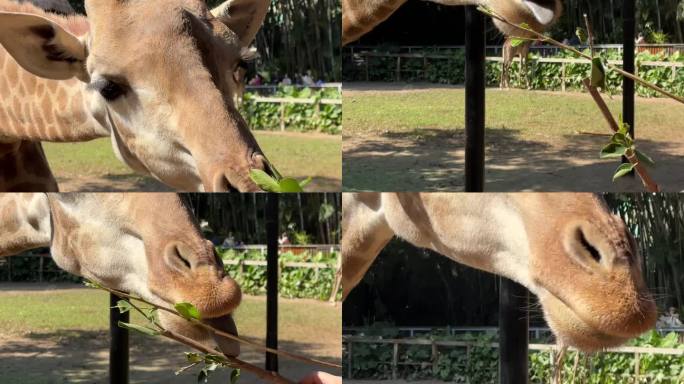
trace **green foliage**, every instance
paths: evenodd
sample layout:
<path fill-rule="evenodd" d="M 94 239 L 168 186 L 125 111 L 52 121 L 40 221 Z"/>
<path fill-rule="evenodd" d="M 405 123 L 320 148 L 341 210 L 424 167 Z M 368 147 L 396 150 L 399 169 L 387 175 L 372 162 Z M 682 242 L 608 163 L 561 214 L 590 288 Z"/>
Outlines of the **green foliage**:
<path fill-rule="evenodd" d="M 636 149 L 636 145 L 629 132 L 631 127 L 623 121 L 620 117 L 618 131 L 611 138 L 610 143 L 601 150 L 600 157 L 604 159 L 609 158 L 618 158 L 624 156 L 628 158 L 637 157 L 639 163 L 643 163 L 644 166 L 654 166 L 655 162 L 647 155 Z M 632 172 L 637 164 L 625 163 L 618 167 L 613 177 L 613 181 Z"/>
<path fill-rule="evenodd" d="M 6 258 L 4 264 L 0 266 L 0 281 L 9 281 L 11 267 L 11 281 L 16 282 L 35 282 L 39 281 L 40 257 L 34 256 L 28 256 L 26 257 L 16 257 Z M 68 273 L 60 269 L 50 257 L 42 257 L 43 267 L 42 282 L 71 282 L 78 283 L 83 280 L 79 277 Z M 28 251 L 27 254 L 40 254 L 47 253 L 47 250 Z"/>
<path fill-rule="evenodd" d="M 462 50 L 453 50 L 445 52 L 441 50 L 440 55 L 449 54 L 449 59 L 429 59 L 425 61 L 421 58 L 402 59 L 401 81 L 425 81 L 444 84 L 462 84 L 465 78 L 464 54 Z M 673 76 L 673 68 L 649 66 L 643 63 L 654 61 L 678 63 L 684 63 L 684 55 L 677 53 L 670 55 L 663 53 L 652 54 L 648 52 L 642 52 L 637 55 L 636 61 L 639 77 L 678 96 L 684 96 L 684 69 L 679 68 Z M 527 75 L 531 89 L 557 91 L 562 90 L 562 65 L 557 63 L 542 63 L 538 61 L 539 56 L 532 54 L 529 59 Z M 368 61 L 368 81 L 396 81 L 396 58 L 370 57 Z M 580 91 L 584 89 L 582 81 L 592 74 L 592 65 L 587 64 L 565 64 L 565 85 L 567 90 Z M 501 63 L 489 61 L 486 64 L 486 80 L 488 86 L 499 86 L 501 72 Z M 606 90 L 617 93 L 622 87 L 622 77 L 616 71 L 604 70 Z M 348 66 L 344 71 L 345 81 L 366 81 L 365 64 L 354 68 L 349 62 L 345 62 Z M 512 64 L 511 75 L 511 87 L 526 88 L 524 77 L 520 73 L 520 63 L 516 61 Z M 621 54 L 615 50 L 598 52 L 596 60 L 605 63 L 609 60 L 621 60 Z M 636 83 L 636 94 L 643 97 L 661 97 L 657 92 Z M 556 58 L 577 59 L 572 52 L 562 52 L 552 57 Z M 420 52 L 428 55 L 437 53 L 433 50 L 427 48 Z M 600 80 L 600 73 L 596 73 L 595 80 Z M 392 52 L 390 48 L 384 52 Z M 601 71 L 597 65 L 596 70 Z"/>
<path fill-rule="evenodd" d="M 178 313 L 185 318 L 191 320 L 189 319 L 200 320 L 200 314 L 198 310 L 194 305 L 190 303 L 185 302 L 183 303 L 177 303 L 174 307 Z"/>
<path fill-rule="evenodd" d="M 337 134 L 341 133 L 342 113 L 341 105 L 320 104 L 322 99 L 342 99 L 340 94 L 336 88 L 326 88 L 319 90 L 304 88 L 299 89 L 291 86 L 280 87 L 272 97 L 287 98 L 314 98 L 314 104 L 293 104 L 257 103 L 255 99 L 258 95 L 251 93 L 246 93 L 243 98 L 243 102 L 240 108 L 242 114 L 246 119 L 250 127 L 257 130 L 280 130 L 281 115 L 283 116 L 286 129 L 290 131 L 305 132 L 315 131 L 332 134 Z"/>
<path fill-rule="evenodd" d="M 279 285 L 279 292 L 282 297 L 291 298 L 308 298 L 324 300 L 329 298 L 335 277 L 335 269 L 336 261 L 339 256 L 336 252 L 330 253 L 318 252 L 314 254 L 302 254 L 298 255 L 292 252 L 285 252 L 278 255 L 281 266 Z M 226 272 L 237 281 L 244 293 L 255 295 L 262 295 L 266 293 L 266 266 L 234 265 L 225 264 Z M 233 260 L 238 260 L 242 262 L 248 260 L 265 260 L 267 256 L 259 251 L 249 251 L 225 250 L 217 249 L 218 253 L 224 261 Z M 303 262 L 328 264 L 330 268 L 318 270 L 298 267 L 284 267 L 285 262 Z"/>
<path fill-rule="evenodd" d="M 267 192 L 280 193 L 299 193 L 304 191 L 304 187 L 311 182 L 312 178 L 310 177 L 300 182 L 292 178 L 272 177 L 262 170 L 256 169 L 252 169 L 250 172 L 251 179 L 263 190 Z"/>
<path fill-rule="evenodd" d="M 496 341 L 491 335 L 478 335 L 444 336 L 434 333 L 429 337 L 434 340 L 461 340 L 473 343 L 466 353 L 465 347 L 439 347 L 434 357 L 431 351 L 431 346 L 400 346 L 397 372 L 398 378 L 411 380 L 420 379 L 436 379 L 449 382 L 494 383 L 498 381 L 498 350 L 489 344 Z M 565 357 L 562 370 L 563 383 L 578 382 L 593 384 L 614 384 L 632 382 L 636 362 L 634 354 L 618 353 L 601 353 L 591 356 L 582 353 L 570 352 Z M 354 379 L 387 379 L 392 377 L 393 346 L 389 344 L 377 344 L 355 343 L 352 350 L 352 372 Z M 649 354 L 642 354 L 639 361 L 640 383 L 655 383 L 670 384 L 681 383 L 684 378 L 684 356 Z M 529 376 L 532 383 L 551 383 L 553 372 L 553 364 L 550 351 L 529 353 Z M 631 341 L 629 346 L 684 349 L 684 344 L 679 342 L 677 334 L 673 333 L 662 336 L 655 331 L 651 331 Z M 396 334 L 390 329 L 384 329 L 382 338 L 397 338 Z M 363 333 L 370 336 L 377 332 L 370 331 Z M 578 358 L 577 370 L 573 369 Z M 346 355 L 342 361 L 348 362 Z"/>

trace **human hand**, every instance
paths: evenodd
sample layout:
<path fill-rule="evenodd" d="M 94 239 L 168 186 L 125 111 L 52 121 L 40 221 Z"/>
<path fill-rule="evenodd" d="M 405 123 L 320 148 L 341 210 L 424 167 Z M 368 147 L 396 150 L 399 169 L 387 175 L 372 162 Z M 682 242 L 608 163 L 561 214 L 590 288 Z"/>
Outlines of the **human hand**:
<path fill-rule="evenodd" d="M 315 372 L 302 379 L 298 384 L 342 384 L 342 377 L 336 376 L 323 372 Z"/>

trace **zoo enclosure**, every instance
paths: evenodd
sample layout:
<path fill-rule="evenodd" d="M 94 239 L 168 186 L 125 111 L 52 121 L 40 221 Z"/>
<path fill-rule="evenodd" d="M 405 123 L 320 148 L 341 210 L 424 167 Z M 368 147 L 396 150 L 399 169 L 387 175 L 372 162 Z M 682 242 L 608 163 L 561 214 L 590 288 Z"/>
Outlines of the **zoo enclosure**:
<path fill-rule="evenodd" d="M 353 358 L 354 344 L 392 345 L 392 357 L 390 362 L 393 381 L 399 379 L 398 370 L 400 366 L 414 366 L 423 368 L 427 365 L 432 367 L 434 373 L 437 367 L 440 348 L 455 348 L 464 349 L 467 357 L 471 356 L 471 349 L 476 348 L 488 347 L 494 349 L 500 348 L 499 343 L 491 342 L 486 344 L 470 341 L 458 341 L 422 339 L 384 339 L 354 336 L 343 336 L 343 347 L 346 353 L 346 371 L 348 379 L 353 379 Z M 684 357 L 684 349 L 666 348 L 620 347 L 606 350 L 605 353 L 611 353 L 628 354 L 634 356 L 634 370 L 629 378 L 634 379 L 637 384 L 643 378 L 650 379 L 655 377 L 641 373 L 641 358 L 646 354 Z M 399 359 L 400 353 L 400 346 L 429 346 L 431 350 L 429 361 L 406 362 Z M 541 344 L 529 344 L 529 351 L 548 352 L 552 363 L 556 361 L 556 357 L 559 351 L 557 345 Z M 659 379 L 679 379 L 679 377 L 663 377 Z M 376 363 L 385 365 L 389 363 L 381 361 Z M 571 348 L 567 351 L 578 351 Z"/>
<path fill-rule="evenodd" d="M 401 81 L 406 77 L 402 74 L 411 74 L 410 79 L 413 80 L 418 77 L 425 81 L 429 81 L 429 64 L 431 60 L 439 60 L 450 61 L 454 60 L 454 56 L 444 53 L 412 52 L 399 53 L 391 52 L 385 52 L 365 51 L 354 54 L 360 59 L 356 63 L 363 65 L 365 70 L 365 81 L 371 81 L 370 74 L 371 59 L 375 58 L 380 59 L 393 59 L 395 60 L 393 81 Z M 566 73 L 566 68 L 568 64 L 575 65 L 579 64 L 586 65 L 590 65 L 591 61 L 584 59 L 562 58 L 549 57 L 542 55 L 531 59 L 532 61 L 543 64 L 553 64 L 561 66 L 561 90 L 565 93 L 567 84 Z M 684 62 L 676 61 L 656 61 L 647 60 L 638 62 L 639 66 L 636 69 L 635 74 L 639 75 L 639 69 L 643 67 L 663 67 L 671 69 L 672 81 L 676 78 L 681 68 L 684 68 Z M 422 60 L 423 65 L 421 69 L 403 67 L 405 60 Z M 487 56 L 485 61 L 492 62 L 503 62 L 503 57 L 499 56 Z M 607 60 L 608 63 L 615 65 L 622 65 L 622 60 Z M 513 60 L 520 62 L 520 58 L 517 55 Z"/>

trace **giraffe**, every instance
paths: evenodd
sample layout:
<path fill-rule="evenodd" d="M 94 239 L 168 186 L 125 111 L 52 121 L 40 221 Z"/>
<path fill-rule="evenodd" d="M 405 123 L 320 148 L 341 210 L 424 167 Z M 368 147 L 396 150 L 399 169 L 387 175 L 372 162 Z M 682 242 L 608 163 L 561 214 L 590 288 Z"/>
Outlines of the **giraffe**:
<path fill-rule="evenodd" d="M 205 322 L 218 329 L 237 335 L 237 329 L 231 315 L 241 300 L 241 290 L 235 281 L 224 273 L 222 261 L 216 254 L 212 243 L 204 238 L 192 214 L 178 195 L 167 193 L 81 193 L 67 194 L 45 193 L 0 193 L 0 257 L 7 257 L 35 248 L 50 247 L 51 255 L 57 265 L 66 271 L 114 289 L 132 293 L 158 305 L 173 309 L 174 303 L 189 302 L 196 306 Z M 206 330 L 160 311 L 160 321 L 165 328 L 192 338 L 211 347 L 215 344 L 228 356 L 238 356 L 239 344 L 224 337 L 209 334 Z"/>
<path fill-rule="evenodd" d="M 508 88 L 510 87 L 510 70 L 515 57 L 520 57 L 521 66 L 520 67 L 520 72 L 524 78 L 527 86 L 529 89 L 529 79 L 527 74 L 528 60 L 531 44 L 531 40 L 526 40 L 517 46 L 513 46 L 513 39 L 508 37 L 507 37 L 504 43 L 502 55 L 503 59 L 500 86 L 501 89 Z"/>
<path fill-rule="evenodd" d="M 352 193 L 343 195 L 342 252 L 344 298 L 359 283 L 377 255 L 395 235 L 419 247 L 428 248 L 462 264 L 509 278 L 523 285 L 538 296 L 547 321 L 561 345 L 575 347 L 587 351 L 595 351 L 621 344 L 653 327 L 656 321 L 656 306 L 643 278 L 641 267 L 642 261 L 635 242 L 621 219 L 611 213 L 600 197 L 590 194 L 554 193 L 477 194 L 410 193 Z"/>
<path fill-rule="evenodd" d="M 249 178 L 249 171 L 255 168 L 271 171 L 260 148 L 234 104 L 235 95 L 239 90 L 236 73 L 244 61 L 255 56 L 249 47 L 264 20 L 270 0 L 228 0 L 210 12 L 202 0 L 167 0 L 163 4 L 153 1 L 85 0 L 88 17 L 79 15 L 66 17 L 45 12 L 32 5 L 0 0 L 0 96 L 0 191 L 34 192 L 57 191 L 57 184 L 44 157 L 32 155 L 43 152 L 39 142 L 79 142 L 108 136 L 118 158 L 138 173 L 149 175 L 175 189 L 189 191 L 258 191 L 258 186 Z"/>
<path fill-rule="evenodd" d="M 527 23 L 533 29 L 537 31 L 544 31 L 558 20 L 562 12 L 562 5 L 561 0 L 424 0 L 444 5 L 458 6 L 467 5 L 486 5 L 490 7 L 509 21 L 515 24 Z M 342 0 L 343 17 L 342 15 L 343 31 L 342 44 L 346 45 L 358 39 L 388 18 L 408 0 Z M 506 35 L 514 35 L 522 37 L 528 37 L 522 31 L 494 19 L 495 25 Z"/>

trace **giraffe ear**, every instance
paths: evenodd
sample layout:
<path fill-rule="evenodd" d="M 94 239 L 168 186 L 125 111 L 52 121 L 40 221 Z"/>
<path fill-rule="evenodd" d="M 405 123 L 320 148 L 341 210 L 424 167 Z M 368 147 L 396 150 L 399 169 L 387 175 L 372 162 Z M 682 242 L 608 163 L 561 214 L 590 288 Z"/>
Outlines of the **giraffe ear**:
<path fill-rule="evenodd" d="M 261 27 L 268 11 L 270 0 L 228 0 L 211 10 L 212 14 L 234 32 L 237 34 L 243 47 L 249 46 L 254 39 L 258 31 Z"/>
<path fill-rule="evenodd" d="M 38 76 L 50 79 L 63 80 L 75 77 L 85 81 L 88 77 L 85 68 L 85 61 L 87 56 L 85 44 L 76 37 L 52 21 L 40 16 L 22 13 L 0 12 L 0 42 L 12 57 L 26 70 Z"/>

